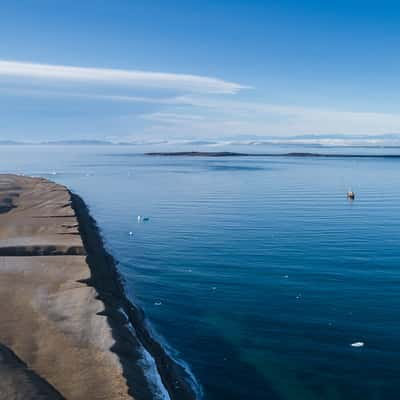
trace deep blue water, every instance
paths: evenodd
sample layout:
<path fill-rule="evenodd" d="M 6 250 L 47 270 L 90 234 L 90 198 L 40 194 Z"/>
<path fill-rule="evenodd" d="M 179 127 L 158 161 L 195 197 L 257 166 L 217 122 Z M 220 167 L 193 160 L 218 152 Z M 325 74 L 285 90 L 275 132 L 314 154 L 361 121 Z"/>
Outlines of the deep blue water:
<path fill-rule="evenodd" d="M 180 358 L 188 364 L 202 387 L 206 399 L 298 400 L 397 399 L 400 373 L 400 178 L 400 159 L 291 158 L 287 157 L 235 158 L 160 158 L 133 154 L 137 149 L 113 147 L 26 147 L 0 146 L 0 172 L 14 172 L 45 176 L 67 185 L 84 197 L 100 226 L 108 247 L 119 263 L 129 296 L 143 307 L 155 330 Z M 354 203 L 346 200 L 346 192 L 350 187 L 357 192 Z M 148 223 L 137 223 L 137 215 L 149 216 Z M 350 344 L 359 341 L 366 343 L 363 348 L 352 348 Z"/>

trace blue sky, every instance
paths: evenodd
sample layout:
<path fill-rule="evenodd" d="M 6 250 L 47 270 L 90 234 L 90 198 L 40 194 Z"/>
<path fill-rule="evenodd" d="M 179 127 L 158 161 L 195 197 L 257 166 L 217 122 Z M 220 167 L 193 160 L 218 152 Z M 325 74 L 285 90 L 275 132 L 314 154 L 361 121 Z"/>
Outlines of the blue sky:
<path fill-rule="evenodd" d="M 22 1 L 2 1 L 0 19 L 0 139 L 26 140 L 101 139 L 143 141 L 192 138 L 213 139 L 259 136 L 288 136 L 310 134 L 377 135 L 400 132 L 399 92 L 400 80 L 400 6 L 394 2 L 342 1 L 135 1 Z"/>

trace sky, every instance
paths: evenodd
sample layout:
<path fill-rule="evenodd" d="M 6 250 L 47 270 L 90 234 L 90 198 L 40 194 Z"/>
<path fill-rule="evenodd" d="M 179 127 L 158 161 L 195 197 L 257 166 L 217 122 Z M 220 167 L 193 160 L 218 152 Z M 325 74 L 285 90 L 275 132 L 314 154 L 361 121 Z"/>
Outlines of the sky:
<path fill-rule="evenodd" d="M 275 1 L 201 0 L 88 1 L 2 0 L 0 15 L 0 140 L 36 141 L 81 139 L 144 142 L 164 140 L 211 140 L 308 135 L 379 135 L 400 133 L 400 51 L 400 3 L 384 1 Z"/>

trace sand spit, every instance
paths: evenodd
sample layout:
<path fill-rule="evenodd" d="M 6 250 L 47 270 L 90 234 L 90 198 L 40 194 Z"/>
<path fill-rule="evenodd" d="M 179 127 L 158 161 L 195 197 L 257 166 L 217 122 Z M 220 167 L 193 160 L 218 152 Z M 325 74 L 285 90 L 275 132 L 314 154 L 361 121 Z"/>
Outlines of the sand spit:
<path fill-rule="evenodd" d="M 156 398 L 142 366 L 143 345 L 155 360 L 162 381 L 172 400 L 191 399 L 195 397 L 184 370 L 170 359 L 163 349 L 149 334 L 142 312 L 127 300 L 112 257 L 105 250 L 96 225 L 83 201 L 64 187 L 40 178 L 33 178 L 10 175 L 0 175 L 0 400 L 28 399 L 114 400 L 125 399 L 148 400 Z"/>

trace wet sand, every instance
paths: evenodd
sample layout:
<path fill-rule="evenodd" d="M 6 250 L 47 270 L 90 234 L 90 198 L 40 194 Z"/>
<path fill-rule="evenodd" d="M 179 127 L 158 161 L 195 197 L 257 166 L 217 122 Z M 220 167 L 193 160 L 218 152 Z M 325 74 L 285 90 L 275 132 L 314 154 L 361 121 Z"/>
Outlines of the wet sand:
<path fill-rule="evenodd" d="M 154 393 L 151 389 L 140 361 L 143 357 L 143 345 L 154 358 L 163 383 L 172 400 L 191 399 L 195 397 L 184 370 L 169 357 L 164 350 L 152 337 L 148 329 L 142 312 L 128 301 L 116 269 L 114 260 L 105 250 L 95 222 L 91 217 L 82 199 L 70 193 L 67 188 L 40 178 L 33 178 L 10 175 L 0 175 L 0 399 L 72 399 L 76 400 L 155 399 Z"/>

